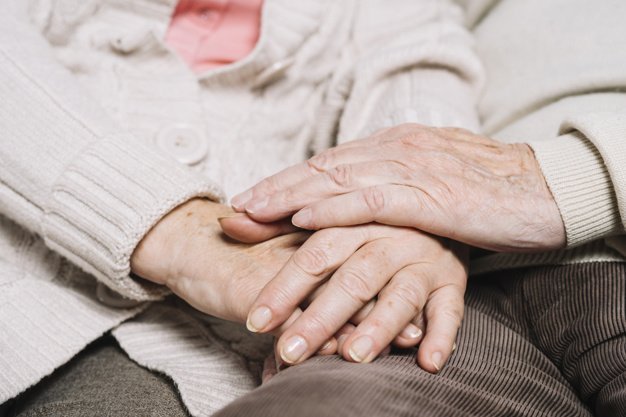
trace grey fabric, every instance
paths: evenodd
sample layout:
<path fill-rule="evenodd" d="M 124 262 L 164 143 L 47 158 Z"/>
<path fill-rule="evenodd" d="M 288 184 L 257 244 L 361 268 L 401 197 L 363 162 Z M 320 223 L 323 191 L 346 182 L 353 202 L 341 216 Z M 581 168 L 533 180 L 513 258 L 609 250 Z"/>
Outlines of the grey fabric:
<path fill-rule="evenodd" d="M 333 357 L 319 357 L 280 373 L 267 384 L 235 402 L 216 415 L 220 417 L 240 416 L 259 417 L 282 416 L 400 416 L 441 417 L 534 416 L 575 417 L 591 416 L 594 409 L 597 417 L 626 416 L 626 269 L 624 264 L 614 263 L 591 264 L 535 268 L 510 272 L 501 272 L 471 281 L 466 298 L 467 311 L 458 340 L 458 348 L 440 375 L 427 374 L 415 365 L 414 352 L 394 354 L 366 365 L 352 364 Z"/>
<path fill-rule="evenodd" d="M 61 416 L 67 417 L 90 416 L 138 416 L 169 417 L 188 416 L 183 404 L 171 382 L 163 376 L 141 367 L 129 359 L 125 353 L 121 351 L 112 337 L 107 336 L 92 344 L 69 363 L 17 399 L 14 411 L 9 412 L 9 416 L 14 415 L 20 417 Z"/>

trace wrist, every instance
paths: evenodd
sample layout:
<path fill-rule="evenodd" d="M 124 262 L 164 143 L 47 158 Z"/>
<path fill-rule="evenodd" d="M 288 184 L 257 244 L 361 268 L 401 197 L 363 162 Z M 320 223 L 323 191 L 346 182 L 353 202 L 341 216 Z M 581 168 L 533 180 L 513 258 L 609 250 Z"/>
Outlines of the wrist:
<path fill-rule="evenodd" d="M 131 271 L 140 277 L 165 286 L 176 275 L 177 265 L 176 261 L 181 253 L 185 253 L 190 236 L 200 230 L 214 231 L 217 236 L 219 229 L 218 218 L 232 212 L 227 206 L 205 199 L 195 198 L 180 205 L 163 217 L 144 237 L 136 247 L 131 258 Z"/>

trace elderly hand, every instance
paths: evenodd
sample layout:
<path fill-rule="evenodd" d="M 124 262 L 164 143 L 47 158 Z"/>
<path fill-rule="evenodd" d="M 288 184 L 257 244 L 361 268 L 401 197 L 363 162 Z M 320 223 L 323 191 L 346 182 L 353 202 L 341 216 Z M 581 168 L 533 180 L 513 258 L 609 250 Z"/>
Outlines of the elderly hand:
<path fill-rule="evenodd" d="M 324 152 L 303 163 L 287 169 L 265 180 L 232 200 L 233 207 L 240 212 L 246 211 L 253 219 L 262 222 L 271 222 L 294 214 L 292 224 L 311 230 L 373 222 L 412 227 L 489 250 L 513 252 L 553 250 L 564 246 L 566 239 L 564 227 L 560 214 L 531 149 L 525 144 L 503 144 L 461 129 L 445 128 L 431 128 L 419 125 L 408 124 L 378 132 L 369 138 L 347 143 Z"/>
<path fill-rule="evenodd" d="M 236 322 L 244 322 L 254 301 L 263 287 L 277 274 L 308 236 L 308 233 L 289 234 L 255 244 L 244 244 L 232 241 L 222 234 L 218 220 L 233 213 L 228 207 L 202 199 L 194 199 L 172 210 L 145 236 L 135 250 L 131 259 L 131 268 L 134 273 L 153 282 L 168 286 L 172 291 L 197 309 L 211 315 Z M 248 239 L 257 241 L 282 232 L 280 227 L 252 224 L 245 223 Z M 342 328 L 337 336 L 351 332 L 368 312 L 364 309 Z M 299 317 L 301 310 L 297 307 L 288 319 L 271 333 L 278 335 Z M 318 354 L 333 354 L 337 348 L 337 341 L 331 334 Z M 413 346 L 418 341 L 401 339 L 401 345 Z M 314 295 L 305 301 L 312 302 Z"/>
<path fill-rule="evenodd" d="M 253 304 L 247 327 L 256 332 L 269 332 L 282 325 L 284 330 L 277 344 L 277 350 L 284 361 L 289 364 L 300 363 L 316 352 L 327 340 L 339 331 L 340 351 L 346 359 L 358 362 L 370 362 L 393 341 L 399 346 L 408 347 L 416 344 L 426 322 L 425 335 L 418 352 L 418 364 L 427 371 L 434 372 L 440 370 L 452 351 L 462 316 L 467 274 L 460 245 L 454 244 L 456 251 L 442 240 L 413 229 L 370 224 L 361 226 L 325 229 L 314 234 L 297 250 L 275 278 L 268 283 Z M 313 299 L 295 321 L 287 326 L 283 325 L 312 293 Z M 232 218 L 221 221 L 226 232 L 237 228 L 238 218 Z M 359 325 L 355 328 L 341 329 L 350 319 Z M 376 303 L 369 301 L 378 295 Z"/>
<path fill-rule="evenodd" d="M 167 286 L 176 294 L 200 311 L 225 319 L 240 322 L 245 321 L 252 303 L 266 283 L 270 281 L 307 237 L 307 233 L 288 234 L 254 245 L 235 242 L 223 235 L 217 219 L 232 212 L 228 207 L 202 199 L 194 199 L 178 207 L 165 216 L 144 238 L 135 250 L 131 259 L 131 268 L 134 273 L 153 282 Z"/>

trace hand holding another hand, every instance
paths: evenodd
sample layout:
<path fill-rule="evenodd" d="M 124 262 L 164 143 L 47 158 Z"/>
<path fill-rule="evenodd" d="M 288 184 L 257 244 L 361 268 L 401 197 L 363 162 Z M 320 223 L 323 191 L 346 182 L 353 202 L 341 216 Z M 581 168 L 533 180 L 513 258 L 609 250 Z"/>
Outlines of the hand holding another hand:
<path fill-rule="evenodd" d="M 176 294 L 197 309 L 211 315 L 236 322 L 244 322 L 251 306 L 260 291 L 277 273 L 295 251 L 306 240 L 307 233 L 286 234 L 257 244 L 247 244 L 236 242 L 223 235 L 217 218 L 233 213 L 228 207 L 204 199 L 194 199 L 174 209 L 156 224 L 138 245 L 131 259 L 131 268 L 134 273 L 153 282 L 167 286 Z"/>
<path fill-rule="evenodd" d="M 505 144 L 461 129 L 445 128 L 431 128 L 419 125 L 408 124 L 381 131 L 368 138 L 347 143 L 324 152 L 301 164 L 292 167 L 264 180 L 232 201 L 233 207 L 240 212 L 247 212 L 255 221 L 268 222 L 291 216 L 295 225 L 310 230 L 375 222 L 392 225 L 411 227 L 489 250 L 512 252 L 542 251 L 562 248 L 565 244 L 565 230 L 557 207 L 531 149 L 526 144 Z"/>
<path fill-rule="evenodd" d="M 324 229 L 312 235 L 291 257 L 277 275 L 267 284 L 253 304 L 248 320 L 248 328 L 258 332 L 269 332 L 282 326 L 281 335 L 277 343 L 277 352 L 287 364 L 297 364 L 312 356 L 333 334 L 339 338 L 339 354 L 354 362 L 371 362 L 392 342 L 398 347 L 411 347 L 419 343 L 418 364 L 429 372 L 438 372 L 451 354 L 463 314 L 464 296 L 467 276 L 465 247 L 409 228 L 393 227 L 375 224 L 358 226 Z M 241 226 L 250 222 L 243 217 L 231 217 L 220 221 L 226 233 L 241 236 L 243 232 Z M 305 311 L 294 320 L 289 320 L 300 306 Z M 355 326 L 344 326 L 351 321 Z"/>

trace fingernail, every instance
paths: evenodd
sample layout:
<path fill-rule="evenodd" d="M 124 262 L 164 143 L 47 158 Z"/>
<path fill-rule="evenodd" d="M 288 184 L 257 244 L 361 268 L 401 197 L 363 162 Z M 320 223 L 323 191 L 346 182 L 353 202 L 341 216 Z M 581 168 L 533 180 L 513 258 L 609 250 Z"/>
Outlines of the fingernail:
<path fill-rule="evenodd" d="M 248 213 L 253 214 L 258 211 L 261 210 L 267 206 L 269 202 L 269 197 L 266 197 L 262 199 L 257 201 L 253 201 L 245 205 L 245 209 Z"/>
<path fill-rule="evenodd" d="M 409 324 L 403 331 L 401 334 L 402 337 L 410 339 L 417 339 L 421 337 L 422 335 L 422 330 L 416 326 L 412 324 Z"/>
<path fill-rule="evenodd" d="M 309 208 L 305 208 L 297 213 L 292 217 L 292 224 L 298 227 L 304 228 L 308 226 L 311 220 L 312 216 L 312 212 Z"/>
<path fill-rule="evenodd" d="M 231 214 L 226 215 L 218 217 L 217 216 L 217 220 L 221 222 L 221 221 L 225 219 L 230 219 L 232 218 L 243 217 L 247 215 L 244 213 L 233 213 Z"/>
<path fill-rule="evenodd" d="M 272 314 L 270 309 L 266 306 L 262 306 L 257 308 L 249 315 L 246 323 L 246 327 L 252 332 L 256 333 L 263 330 L 270 322 L 272 318 Z"/>
<path fill-rule="evenodd" d="M 320 349 L 320 351 L 323 351 L 331 347 L 332 341 L 332 339 L 328 340 Z"/>
<path fill-rule="evenodd" d="M 457 348 L 457 344 L 455 343 L 453 343 L 452 350 L 452 352 L 456 351 Z"/>
<path fill-rule="evenodd" d="M 231 206 L 237 210 L 242 210 L 244 205 L 251 199 L 252 195 L 253 194 L 251 190 L 248 190 L 244 192 L 239 194 L 232 198 L 231 202 Z"/>
<path fill-rule="evenodd" d="M 306 351 L 308 346 L 306 341 L 303 337 L 299 336 L 293 336 L 287 340 L 281 351 L 281 356 L 284 361 L 290 363 L 295 363 L 303 356 Z"/>
<path fill-rule="evenodd" d="M 353 342 L 349 350 L 349 354 L 352 359 L 356 362 L 364 362 L 368 360 L 372 352 L 373 348 L 373 342 L 370 336 L 360 336 Z"/>
<path fill-rule="evenodd" d="M 435 367 L 437 371 L 438 373 L 441 369 L 443 365 L 442 360 L 443 357 L 441 353 L 440 352 L 436 352 L 432 354 L 431 359 L 434 367 Z"/>

